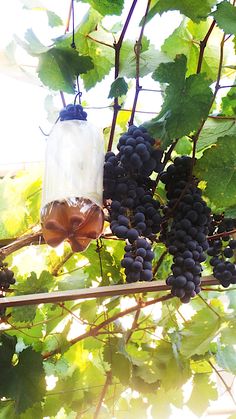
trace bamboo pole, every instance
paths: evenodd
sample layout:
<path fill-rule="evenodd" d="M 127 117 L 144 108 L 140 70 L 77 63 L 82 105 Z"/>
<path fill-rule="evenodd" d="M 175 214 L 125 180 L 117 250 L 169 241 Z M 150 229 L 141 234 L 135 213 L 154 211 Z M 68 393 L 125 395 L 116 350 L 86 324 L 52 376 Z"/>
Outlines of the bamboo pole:
<path fill-rule="evenodd" d="M 47 293 L 43 293 L 23 295 L 20 296 L 6 297 L 0 299 L 0 308 L 10 307 L 48 303 L 53 303 L 73 300 L 86 299 L 117 296 L 122 295 L 131 295 L 141 293 L 164 291 L 170 290 L 170 286 L 166 285 L 165 281 L 153 281 L 151 282 L 143 282 L 127 284 L 115 285 L 98 287 L 81 289 L 76 290 L 58 291 Z M 202 285 L 219 285 L 219 281 L 211 276 L 209 276 L 202 279 Z"/>

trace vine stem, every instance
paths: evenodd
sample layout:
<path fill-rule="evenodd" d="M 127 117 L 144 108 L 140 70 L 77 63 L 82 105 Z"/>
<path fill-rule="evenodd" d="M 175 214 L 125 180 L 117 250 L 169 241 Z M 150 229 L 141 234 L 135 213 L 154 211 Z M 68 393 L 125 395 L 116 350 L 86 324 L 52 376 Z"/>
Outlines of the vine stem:
<path fill-rule="evenodd" d="M 204 52 L 209 38 L 216 24 L 216 22 L 214 19 L 209 28 L 209 29 L 204 38 L 201 42 L 200 40 L 200 49 L 196 73 L 199 74 L 201 71 L 202 64 L 203 60 Z"/>
<path fill-rule="evenodd" d="M 151 2 L 151 0 L 148 0 L 145 12 L 143 19 L 143 22 L 141 28 L 140 34 L 138 39 L 136 42 L 134 50 L 135 51 L 136 63 L 136 72 L 135 93 L 134 98 L 129 125 L 133 125 L 136 108 L 139 94 L 142 88 L 140 85 L 140 56 L 142 48 L 142 41 L 144 30 L 146 23 L 147 17 Z"/>
<path fill-rule="evenodd" d="M 164 296 L 151 300 L 145 302 L 141 301 L 137 304 L 123 311 L 116 314 L 105 320 L 98 325 L 94 327 L 90 328 L 90 330 L 76 337 L 68 342 L 71 346 L 88 337 L 96 337 L 100 330 L 107 326 L 109 324 L 120 318 L 125 316 L 133 312 L 148 306 L 151 305 L 171 299 L 174 297 L 170 294 Z M 60 352 L 61 348 L 59 347 L 52 351 L 44 353 L 43 355 L 43 359 L 47 359 L 55 355 Z"/>
<path fill-rule="evenodd" d="M 136 312 L 134 318 L 133 323 L 130 330 L 128 331 L 125 342 L 126 342 L 126 344 L 128 343 L 132 335 L 134 330 L 137 328 L 138 324 L 138 320 L 141 312 L 141 308 L 138 308 Z"/>
<path fill-rule="evenodd" d="M 131 19 L 133 13 L 136 5 L 137 4 L 137 0 L 133 0 L 133 1 L 128 14 L 121 33 L 119 39 L 115 44 L 114 42 L 115 56 L 115 70 L 114 79 L 116 80 L 119 75 L 120 63 L 120 53 L 124 37 Z M 111 151 L 113 142 L 114 137 L 115 129 L 118 113 L 120 109 L 120 107 L 119 102 L 117 97 L 115 97 L 114 100 L 113 111 L 113 115 L 110 134 L 107 151 Z"/>
<path fill-rule="evenodd" d="M 164 170 L 166 165 L 169 160 L 174 149 L 179 139 L 175 139 L 177 140 L 173 141 L 169 148 L 165 153 L 163 161 L 163 166 L 162 171 Z M 160 176 L 161 172 L 159 172 L 156 179 L 155 184 L 155 189 L 157 188 L 160 178 Z"/>
<path fill-rule="evenodd" d="M 93 419 L 97 419 L 99 415 L 102 404 L 109 386 L 111 383 L 112 378 L 112 374 L 111 371 L 108 371 L 106 374 L 106 379 L 100 395 L 100 397 L 94 414 Z"/>
<path fill-rule="evenodd" d="M 29 234 L 30 235 L 25 235 L 16 240 L 1 248 L 0 253 L 0 259 L 3 259 L 12 253 L 20 249 L 25 246 L 27 246 L 33 244 L 40 244 L 40 243 L 44 244 L 45 242 L 42 236 L 42 232 L 41 230 L 37 232 Z"/>
<path fill-rule="evenodd" d="M 229 387 L 224 379 L 220 373 L 209 359 L 208 361 L 209 365 L 210 365 L 217 375 L 222 382 L 226 390 L 229 394 L 234 404 L 236 405 L 236 402 L 233 395 L 230 387 Z"/>
<path fill-rule="evenodd" d="M 234 234 L 236 233 L 236 229 L 233 229 L 233 230 L 220 233 L 210 236 L 207 237 L 209 241 L 210 240 L 215 240 L 222 237 Z"/>
<path fill-rule="evenodd" d="M 54 276 L 58 276 L 58 274 L 60 270 L 69 259 L 73 256 L 74 252 L 72 251 L 71 251 L 66 254 L 65 255 L 52 270 L 51 273 Z"/>
<path fill-rule="evenodd" d="M 205 299 L 199 294 L 198 295 L 198 296 L 209 309 L 219 318 L 217 319 L 221 319 L 221 316 L 212 308 L 214 307 L 211 307 Z"/>
<path fill-rule="evenodd" d="M 165 257 L 168 253 L 168 252 L 166 249 L 161 255 L 155 266 L 153 268 L 153 276 L 155 276 L 162 263 L 163 262 Z"/>
<path fill-rule="evenodd" d="M 214 91 L 211 102 L 209 107 L 209 111 L 210 110 L 214 102 L 219 89 L 220 89 L 220 81 L 222 70 L 223 61 L 224 53 L 224 48 L 225 34 L 224 34 L 221 41 L 220 46 L 220 54 L 218 70 L 216 82 Z M 193 142 L 192 160 L 191 175 L 192 178 L 192 175 L 195 162 L 195 158 L 197 145 L 197 142 L 199 138 L 201 132 L 208 117 L 208 115 L 202 122 L 199 128 L 192 138 Z M 212 22 L 212 25 L 210 25 L 214 27 Z M 209 37 L 210 36 L 208 36 L 207 41 Z"/>

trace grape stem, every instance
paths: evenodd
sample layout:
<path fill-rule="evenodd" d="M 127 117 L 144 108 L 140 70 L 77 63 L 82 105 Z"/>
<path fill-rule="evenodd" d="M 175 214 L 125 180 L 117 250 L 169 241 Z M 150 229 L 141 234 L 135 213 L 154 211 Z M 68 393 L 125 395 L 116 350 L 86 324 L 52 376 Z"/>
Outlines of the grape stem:
<path fill-rule="evenodd" d="M 208 361 L 209 365 L 210 365 L 217 375 L 222 382 L 226 390 L 229 394 L 234 404 L 236 405 L 236 402 L 232 393 L 230 385 L 229 387 L 226 382 L 220 373 L 209 359 Z"/>
<path fill-rule="evenodd" d="M 148 0 L 145 13 L 143 19 L 140 34 L 138 39 L 136 42 L 134 49 L 136 60 L 136 79 L 134 100 L 133 103 L 129 125 L 133 125 L 136 108 L 139 94 L 142 88 L 142 86 L 140 86 L 140 56 L 142 49 L 142 41 L 144 30 L 146 23 L 147 17 L 149 10 L 151 2 L 151 0 Z"/>
<path fill-rule="evenodd" d="M 153 268 L 153 276 L 155 276 L 162 263 L 163 262 L 165 257 L 168 253 L 168 252 L 166 249 L 161 255 L 155 266 Z"/>
<path fill-rule="evenodd" d="M 125 22 L 121 33 L 118 41 L 114 42 L 115 56 L 115 70 L 114 79 L 116 80 L 119 75 L 120 63 L 120 53 L 124 37 L 131 19 L 133 13 L 136 5 L 137 4 L 137 0 L 133 0 L 133 2 L 131 6 Z M 119 102 L 117 97 L 115 97 L 114 100 L 113 111 L 113 115 L 110 134 L 107 151 L 110 151 L 112 148 L 117 118 L 120 107 Z"/>
<path fill-rule="evenodd" d="M 166 165 L 170 159 L 172 153 L 179 139 L 175 139 L 172 143 L 166 153 L 165 151 L 163 162 L 162 161 L 163 165 L 162 171 L 164 170 Z M 157 188 L 160 178 L 160 176 L 161 172 L 159 172 L 156 179 L 155 184 L 155 189 Z"/>
<path fill-rule="evenodd" d="M 94 414 L 93 419 L 97 419 L 99 415 L 102 404 L 109 386 L 111 384 L 112 380 L 112 374 L 111 370 L 106 372 L 106 379 L 100 395 L 98 403 L 96 407 L 95 413 Z"/>
<path fill-rule="evenodd" d="M 96 337 L 99 332 L 102 329 L 111 323 L 118 319 L 138 310 L 148 306 L 151 305 L 155 304 L 159 302 L 165 301 L 173 298 L 172 294 L 168 294 L 161 297 L 151 300 L 145 302 L 141 301 L 136 305 L 116 314 L 105 320 L 98 325 L 94 326 L 95 327 L 90 328 L 90 330 L 76 337 L 68 342 L 71 346 L 88 337 Z M 52 351 L 48 352 L 43 353 L 43 359 L 47 359 L 53 356 L 61 351 L 61 347 L 58 347 Z"/>
<path fill-rule="evenodd" d="M 216 24 L 216 22 L 214 19 L 209 28 L 209 29 L 204 38 L 201 42 L 200 40 L 200 49 L 196 73 L 199 74 L 201 71 L 202 64 L 204 55 L 204 52 L 209 38 Z"/>
<path fill-rule="evenodd" d="M 224 34 L 221 41 L 220 46 L 220 56 L 219 61 L 218 72 L 214 91 L 211 102 L 209 106 L 209 110 L 210 110 L 215 100 L 217 94 L 220 88 L 220 82 L 222 70 L 224 54 L 224 47 L 225 37 L 226 35 Z M 207 120 L 208 116 L 201 122 L 201 124 L 199 128 L 192 138 L 193 142 L 192 161 L 191 173 L 191 177 L 192 179 L 193 167 L 194 169 L 196 151 L 197 143 L 198 140 L 201 132 Z M 208 36 L 207 40 L 210 37 Z"/>
<path fill-rule="evenodd" d="M 234 230 L 227 231 L 213 235 L 207 237 L 208 240 L 215 240 L 222 237 L 234 234 L 235 232 L 236 234 L 236 229 L 232 229 Z"/>

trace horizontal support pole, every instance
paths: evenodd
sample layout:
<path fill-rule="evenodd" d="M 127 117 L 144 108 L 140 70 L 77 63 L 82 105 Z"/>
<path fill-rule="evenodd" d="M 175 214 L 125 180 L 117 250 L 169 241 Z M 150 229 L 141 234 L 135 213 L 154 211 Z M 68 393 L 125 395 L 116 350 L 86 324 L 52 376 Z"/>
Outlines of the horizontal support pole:
<path fill-rule="evenodd" d="M 143 282 L 127 284 L 115 285 L 81 289 L 75 290 L 59 291 L 47 293 L 32 294 L 17 296 L 0 298 L 0 309 L 2 308 L 37 304 L 48 303 L 54 303 L 73 300 L 86 299 L 116 296 L 150 292 L 163 291 L 170 290 L 170 286 L 166 285 L 165 281 L 153 281 L 151 282 Z M 202 279 L 202 285 L 219 285 L 219 281 L 211 276 Z"/>

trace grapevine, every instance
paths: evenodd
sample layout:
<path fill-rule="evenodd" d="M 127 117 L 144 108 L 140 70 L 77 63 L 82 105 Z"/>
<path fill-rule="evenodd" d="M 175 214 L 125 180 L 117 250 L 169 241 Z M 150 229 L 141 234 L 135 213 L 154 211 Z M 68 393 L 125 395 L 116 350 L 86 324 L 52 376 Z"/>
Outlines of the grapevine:
<path fill-rule="evenodd" d="M 199 180 L 192 175 L 193 165 L 196 159 L 186 156 L 176 157 L 174 163 L 168 164 L 166 171 L 162 162 L 163 152 L 155 146 L 155 140 L 149 136 L 145 128 L 132 126 L 121 136 L 117 144 L 118 154 L 110 151 L 106 154 L 104 169 L 104 198 L 109 213 L 110 227 L 113 234 L 119 238 L 126 240 L 125 255 L 121 262 L 127 282 L 146 281 L 153 281 L 152 264 L 154 257 L 152 246 L 157 239 L 165 244 L 169 253 L 173 256 L 172 273 L 166 281 L 171 288 L 173 296 L 180 298 L 181 302 L 186 303 L 200 292 L 201 279 L 203 268 L 203 263 L 207 257 L 206 252 L 212 256 L 210 263 L 213 267 L 213 274 L 225 288 L 236 281 L 236 268 L 231 259 L 236 248 L 236 241 L 227 236 L 223 237 L 216 241 L 208 240 L 208 234 L 220 234 L 235 228 L 236 224 L 232 219 L 221 220 L 221 216 L 215 216 L 215 222 L 210 210 L 202 196 L 202 191 L 198 186 Z M 159 201 L 154 198 L 155 183 L 151 176 L 153 172 L 157 173 L 166 190 L 166 205 L 161 205 Z M 222 241 L 227 245 L 222 251 Z"/>

